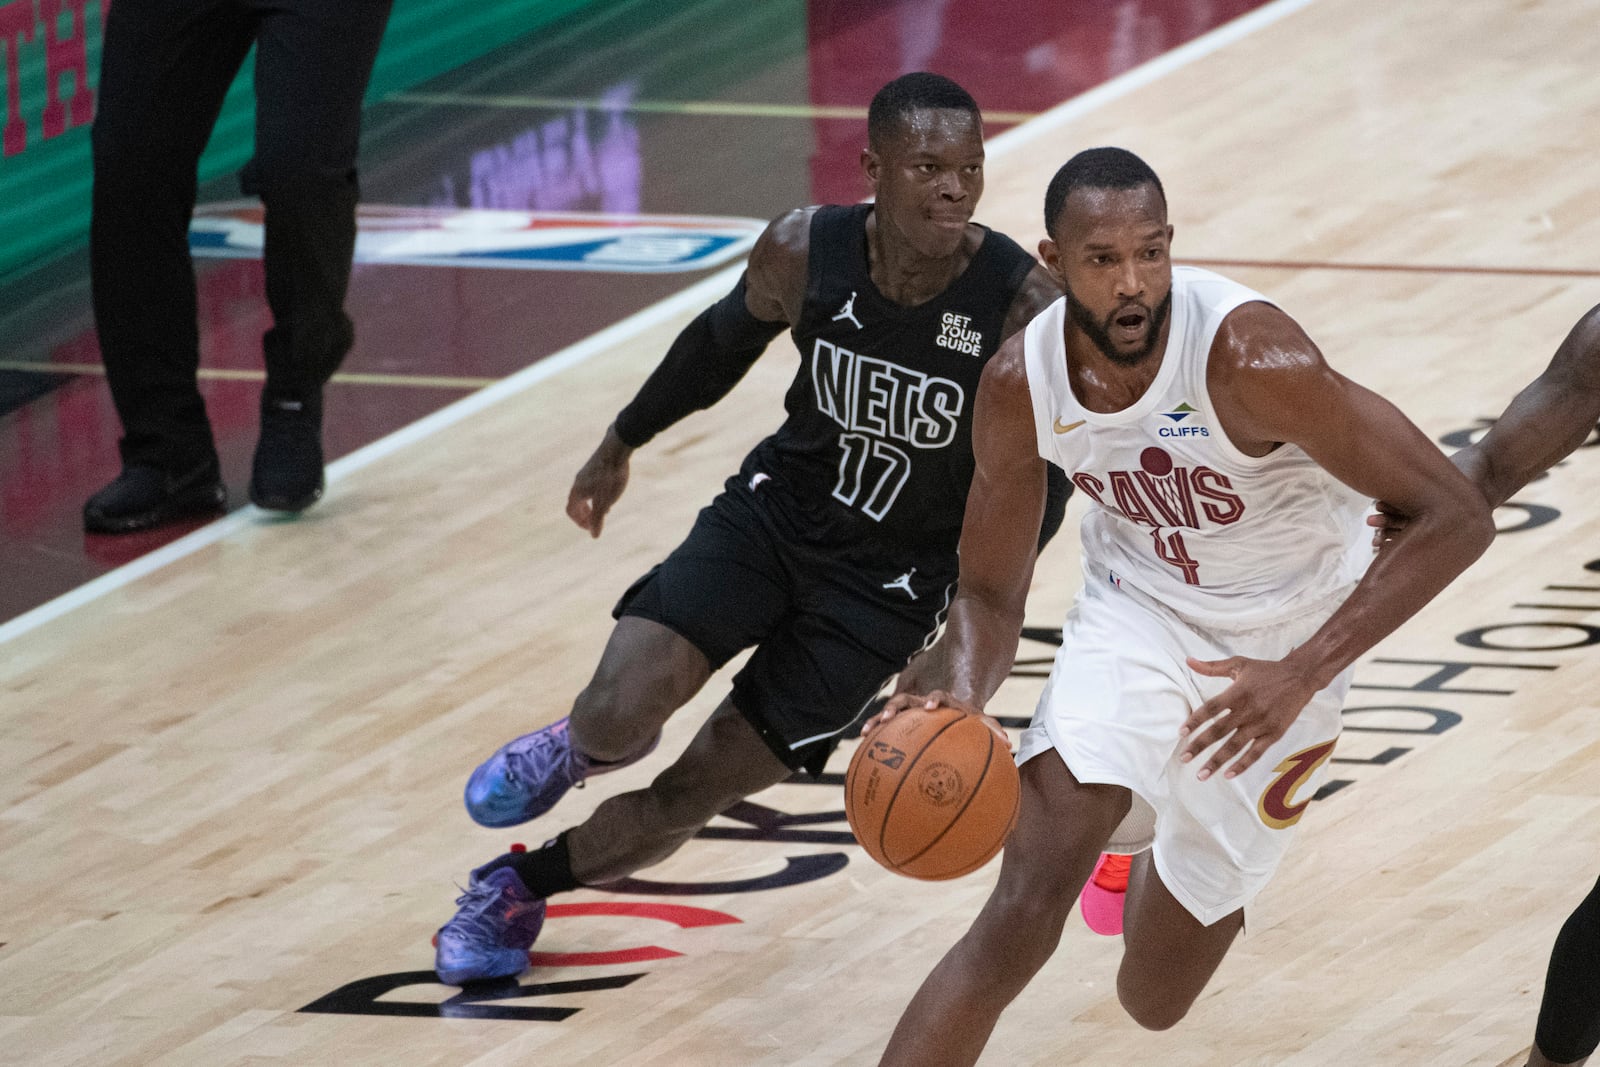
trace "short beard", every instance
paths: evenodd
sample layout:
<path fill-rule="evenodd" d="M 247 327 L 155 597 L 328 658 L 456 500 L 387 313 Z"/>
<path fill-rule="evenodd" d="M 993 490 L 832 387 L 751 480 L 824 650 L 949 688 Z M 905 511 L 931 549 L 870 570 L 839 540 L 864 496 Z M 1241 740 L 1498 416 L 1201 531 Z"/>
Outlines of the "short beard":
<path fill-rule="evenodd" d="M 1150 315 L 1150 326 L 1144 346 L 1135 352 L 1125 354 L 1117 350 L 1109 335 L 1110 318 L 1103 324 L 1095 320 L 1089 308 L 1077 299 L 1068 287 L 1065 292 L 1068 308 L 1075 323 L 1090 339 L 1108 360 L 1120 366 L 1129 367 L 1138 365 L 1151 355 L 1160 338 L 1162 327 L 1169 313 L 1172 297 L 1171 289 Z"/>

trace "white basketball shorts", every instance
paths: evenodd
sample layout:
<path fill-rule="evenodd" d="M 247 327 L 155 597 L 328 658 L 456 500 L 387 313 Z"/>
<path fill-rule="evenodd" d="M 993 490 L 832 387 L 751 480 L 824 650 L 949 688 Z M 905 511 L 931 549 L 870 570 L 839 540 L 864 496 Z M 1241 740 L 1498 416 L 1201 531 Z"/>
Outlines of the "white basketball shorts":
<path fill-rule="evenodd" d="M 1113 838 L 1116 851 L 1134 852 L 1150 846 L 1162 882 L 1201 923 L 1209 925 L 1244 906 L 1261 891 L 1280 863 L 1294 828 L 1321 782 L 1341 727 L 1340 713 L 1353 671 L 1347 669 L 1304 708 L 1284 736 L 1249 769 L 1231 780 L 1220 771 L 1204 782 L 1196 779 L 1204 758 L 1180 764 L 1178 731 L 1193 709 L 1231 684 L 1229 679 L 1198 676 L 1185 664 L 1186 656 L 1210 661 L 1235 656 L 1278 660 L 1316 631 L 1343 599 L 1342 594 L 1301 616 L 1258 629 L 1212 630 L 1185 620 L 1144 593 L 1102 571 L 1089 575 L 1064 623 L 1064 639 L 1031 724 L 1020 739 L 1018 765 L 1053 748 L 1080 782 L 1118 784 L 1134 792 L 1134 807 Z"/>

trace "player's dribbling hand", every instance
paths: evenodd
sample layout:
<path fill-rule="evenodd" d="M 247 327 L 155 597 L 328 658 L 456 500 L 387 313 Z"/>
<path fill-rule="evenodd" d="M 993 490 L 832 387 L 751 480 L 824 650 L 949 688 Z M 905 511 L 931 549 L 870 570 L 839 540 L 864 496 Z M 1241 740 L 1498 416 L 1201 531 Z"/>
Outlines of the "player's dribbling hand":
<path fill-rule="evenodd" d="M 629 476 L 629 461 L 632 449 L 620 441 L 613 429 L 608 429 L 605 439 L 579 470 L 570 489 L 566 509 L 569 518 L 596 538 L 600 536 L 606 515 L 625 490 Z"/>
<path fill-rule="evenodd" d="M 1007 751 L 1011 751 L 1011 742 L 1003 727 L 997 720 L 981 711 L 968 702 L 939 689 L 925 695 L 906 692 L 898 693 L 890 697 L 881 711 L 867 720 L 862 729 L 861 736 L 866 737 L 900 713 L 915 708 L 931 710 L 941 707 L 955 708 L 979 719 L 1007 745 Z"/>
<path fill-rule="evenodd" d="M 1199 675 L 1232 678 L 1233 684 L 1195 709 L 1179 730 L 1180 738 L 1186 739 L 1179 760 L 1189 762 L 1212 745 L 1218 745 L 1197 775 L 1203 781 L 1226 765 L 1225 778 L 1233 778 L 1253 765 L 1270 746 L 1280 739 L 1318 690 L 1303 672 L 1281 660 L 1271 661 L 1237 657 L 1214 661 L 1201 661 L 1190 657 L 1187 665 Z"/>

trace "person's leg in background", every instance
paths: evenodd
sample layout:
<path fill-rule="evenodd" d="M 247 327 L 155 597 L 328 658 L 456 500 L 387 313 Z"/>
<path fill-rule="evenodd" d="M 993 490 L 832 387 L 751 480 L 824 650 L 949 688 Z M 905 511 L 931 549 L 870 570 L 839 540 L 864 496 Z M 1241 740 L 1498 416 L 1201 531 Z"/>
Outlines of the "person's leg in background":
<path fill-rule="evenodd" d="M 1578 1067 L 1586 1062 L 1600 1044 L 1600 880 L 1564 923 L 1553 946 L 1535 1036 L 1527 1067 Z"/>
<path fill-rule="evenodd" d="M 320 497 L 323 485 L 323 459 L 320 440 L 323 388 L 353 344 L 353 327 L 344 309 L 356 236 L 357 174 L 361 105 L 391 8 L 391 0 L 290 0 L 259 5 L 262 20 L 256 66 L 257 120 L 256 156 L 247 169 L 247 191 L 259 193 L 265 207 L 264 277 L 274 324 L 262 338 L 267 375 L 262 397 L 262 427 L 252 469 L 251 500 L 261 507 L 298 512 Z"/>
<path fill-rule="evenodd" d="M 196 378 L 199 359 L 195 279 L 188 243 L 188 228 L 196 196 L 198 160 L 218 116 L 227 89 L 243 62 L 255 33 L 255 16 L 236 0 L 143 0 L 114 6 L 107 17 L 97 113 L 92 132 L 94 176 L 90 244 L 93 307 L 107 379 L 125 433 L 120 443 L 123 472 L 84 505 L 85 526 L 92 532 L 118 533 L 144 529 L 186 514 L 219 509 L 225 500 L 213 439 Z"/>

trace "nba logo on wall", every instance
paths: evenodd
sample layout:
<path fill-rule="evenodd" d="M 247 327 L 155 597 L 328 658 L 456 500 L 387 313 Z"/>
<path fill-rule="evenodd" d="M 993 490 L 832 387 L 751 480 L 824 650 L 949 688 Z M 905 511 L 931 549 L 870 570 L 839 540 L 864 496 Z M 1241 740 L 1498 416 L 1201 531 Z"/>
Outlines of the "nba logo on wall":
<path fill-rule="evenodd" d="M 766 224 L 760 220 L 735 217 L 673 216 L 397 207 L 364 204 L 358 208 L 356 262 L 473 268 L 644 273 L 691 271 L 717 266 L 748 251 Z M 263 248 L 263 208 L 254 200 L 205 205 L 196 211 L 190 229 L 190 248 L 197 257 L 258 258 Z"/>

